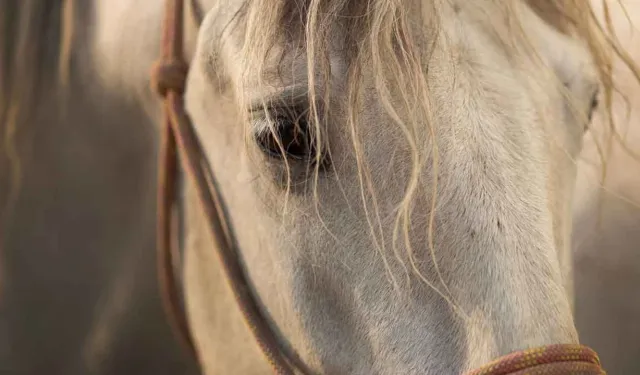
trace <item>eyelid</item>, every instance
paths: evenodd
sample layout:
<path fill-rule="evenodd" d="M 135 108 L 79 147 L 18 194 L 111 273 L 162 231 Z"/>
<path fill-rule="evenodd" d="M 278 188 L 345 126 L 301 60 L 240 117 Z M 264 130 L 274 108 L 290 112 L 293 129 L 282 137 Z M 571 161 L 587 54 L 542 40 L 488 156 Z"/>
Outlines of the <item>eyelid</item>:
<path fill-rule="evenodd" d="M 303 108 L 294 105 L 292 106 L 284 106 L 272 107 L 265 109 L 260 109 L 252 113 L 251 120 L 253 131 L 256 135 L 264 134 L 272 131 L 272 128 L 278 120 L 278 119 L 285 118 L 291 121 L 295 121 L 296 122 L 301 119 L 306 119 L 309 110 L 308 107 Z"/>
<path fill-rule="evenodd" d="M 250 100 L 249 112 L 252 114 L 256 112 L 265 112 L 265 110 L 296 107 L 308 102 L 309 98 L 309 91 L 307 86 L 294 85 L 280 89 L 276 92 L 263 96 L 260 99 Z"/>

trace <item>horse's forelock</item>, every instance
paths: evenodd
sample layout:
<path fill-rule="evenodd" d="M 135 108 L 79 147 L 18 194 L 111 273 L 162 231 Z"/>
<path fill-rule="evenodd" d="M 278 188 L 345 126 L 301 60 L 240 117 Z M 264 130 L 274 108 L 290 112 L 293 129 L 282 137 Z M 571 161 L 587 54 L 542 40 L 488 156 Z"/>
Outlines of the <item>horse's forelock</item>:
<path fill-rule="evenodd" d="M 372 68 L 379 99 L 396 125 L 402 129 L 411 148 L 413 166 L 405 197 L 400 200 L 395 232 L 400 237 L 407 237 L 412 204 L 417 194 L 421 167 L 430 155 L 424 155 L 424 139 L 417 139 L 422 134 L 432 134 L 427 78 L 420 60 L 425 61 L 430 53 L 419 36 L 412 35 L 411 27 L 415 27 L 417 8 L 422 16 L 424 25 L 431 28 L 430 32 L 438 33 L 441 5 L 440 1 L 408 3 L 392 0 L 365 0 L 357 1 L 335 0 L 252 0 L 247 2 L 243 14 L 247 23 L 243 56 L 256 60 L 247 62 L 247 66 L 255 70 L 250 75 L 259 77 L 273 46 L 279 43 L 289 44 L 304 50 L 307 60 L 307 78 L 309 82 L 309 99 L 317 144 L 323 144 L 321 138 L 324 117 L 316 103 L 326 100 L 330 90 L 317 90 L 330 82 L 318 78 L 331 76 L 330 53 L 332 35 L 339 26 L 343 54 L 349 71 L 346 86 L 349 98 L 347 109 L 348 126 L 356 153 L 362 193 L 370 198 L 367 214 L 370 218 L 371 235 L 381 234 L 375 194 L 368 167 L 362 156 L 363 148 L 359 141 L 358 98 L 362 67 L 366 65 Z M 572 35 L 584 41 L 594 58 L 603 88 L 606 106 L 610 115 L 611 95 L 614 90 L 611 67 L 614 56 L 620 56 L 634 72 L 640 72 L 637 66 L 618 45 L 608 19 L 603 25 L 599 23 L 590 3 L 583 0 L 547 0 L 543 1 L 523 0 L 526 4 L 547 23 L 562 33 Z M 434 205 L 438 184 L 434 181 L 432 205 Z M 432 155 L 433 167 L 437 168 L 437 155 Z M 614 130 L 613 118 L 609 115 L 609 127 Z M 511 6 L 505 6 L 505 12 L 516 10 Z M 413 113 L 408 119 L 400 113 Z M 384 243 L 381 239 L 373 243 Z"/>

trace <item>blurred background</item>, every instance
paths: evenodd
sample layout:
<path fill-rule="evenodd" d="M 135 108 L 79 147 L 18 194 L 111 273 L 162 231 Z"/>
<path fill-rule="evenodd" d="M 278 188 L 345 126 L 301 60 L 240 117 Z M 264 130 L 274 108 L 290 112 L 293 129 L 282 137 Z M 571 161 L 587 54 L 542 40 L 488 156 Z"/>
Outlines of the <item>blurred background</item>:
<path fill-rule="evenodd" d="M 164 314 L 157 285 L 155 246 L 156 119 L 136 100 L 117 95 L 100 83 L 102 78 L 94 71 L 91 50 L 83 47 L 97 32 L 91 1 L 0 0 L 0 208 L 2 228 L 0 240 L 0 375 L 69 375 L 198 374 L 194 361 L 176 340 Z M 155 47 L 161 35 L 158 30 L 157 40 L 141 41 Z M 73 40 L 69 39 L 74 24 Z"/>

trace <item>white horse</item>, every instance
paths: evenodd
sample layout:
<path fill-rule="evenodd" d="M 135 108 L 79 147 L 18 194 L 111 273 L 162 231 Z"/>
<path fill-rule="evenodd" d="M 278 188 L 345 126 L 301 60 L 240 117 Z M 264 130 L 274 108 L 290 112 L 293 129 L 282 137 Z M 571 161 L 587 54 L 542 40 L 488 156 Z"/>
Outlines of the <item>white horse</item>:
<path fill-rule="evenodd" d="M 187 89 L 187 106 L 224 196 L 253 290 L 279 339 L 315 373 L 363 374 L 460 374 L 507 353 L 544 345 L 579 342 L 572 309 L 573 285 L 571 239 L 576 162 L 600 86 L 605 100 L 613 89 L 607 69 L 613 50 L 610 32 L 596 28 L 590 8 L 584 1 L 432 1 L 244 0 L 191 2 L 186 14 L 186 55 L 191 64 Z M 62 28 L 62 62 L 55 66 L 72 97 L 61 97 L 59 105 L 74 108 L 84 96 L 91 111 L 73 122 L 104 121 L 83 129 L 98 147 L 89 148 L 51 133 L 47 139 L 58 153 L 57 139 L 74 146 L 67 161 L 86 164 L 98 181 L 62 171 L 55 178 L 93 193 L 87 212 L 108 216 L 98 223 L 75 218 L 55 224 L 65 228 L 81 225 L 71 238 L 91 238 L 101 258 L 113 247 L 138 250 L 117 262 L 131 267 L 111 276 L 114 283 L 83 342 L 89 363 L 100 363 L 108 328 L 118 321 L 118 308 L 135 294 L 126 289 L 152 242 L 152 153 L 147 148 L 154 129 L 138 123 L 159 118 L 159 102 L 148 89 L 148 70 L 158 55 L 163 4 L 99 0 L 64 9 L 63 15 L 76 21 L 75 28 Z M 228 291 L 193 191 L 187 183 L 183 199 L 184 290 L 186 309 L 200 364 L 205 374 L 246 374 L 270 372 Z M 14 181 L 28 182 L 27 163 L 12 108 L 32 98 L 14 83 L 1 109 L 8 169 Z M 11 217 L 11 228 L 30 228 L 26 236 L 12 230 L 7 253 L 52 244 L 38 237 L 33 221 Z M 7 210 L 19 215 L 36 210 L 12 198 L 23 190 L 7 185 Z M 27 280 L 16 276 L 20 264 L 7 264 L 6 279 Z M 16 297 L 30 289 L 7 283 L 8 294 Z M 22 123 L 45 122 L 21 108 Z M 90 167 L 110 165 L 114 178 Z M 105 224 L 97 240 L 91 229 Z M 99 161 L 105 154 L 122 162 Z M 22 131 L 24 139 L 41 134 Z M 112 190 L 124 186 L 123 196 Z M 26 302 L 13 296 L 16 305 Z M 130 112 L 143 107 L 144 114 Z"/>

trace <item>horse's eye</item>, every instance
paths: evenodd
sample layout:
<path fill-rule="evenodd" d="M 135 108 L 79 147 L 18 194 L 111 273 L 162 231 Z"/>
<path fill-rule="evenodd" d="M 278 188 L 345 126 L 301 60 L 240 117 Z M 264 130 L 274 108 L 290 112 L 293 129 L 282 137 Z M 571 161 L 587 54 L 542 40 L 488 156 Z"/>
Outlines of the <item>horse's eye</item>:
<path fill-rule="evenodd" d="M 596 91 L 593 95 L 590 105 L 588 117 L 589 123 L 587 126 L 591 123 L 593 116 L 599 105 L 599 101 L 598 96 L 599 98 L 599 92 Z"/>
<path fill-rule="evenodd" d="M 310 159 L 315 153 L 314 141 L 309 133 L 309 125 L 305 116 L 291 116 L 278 114 L 271 119 L 272 125 L 262 131 L 256 136 L 256 140 L 261 150 L 267 155 L 271 157 L 281 159 L 285 157 L 294 160 Z"/>

